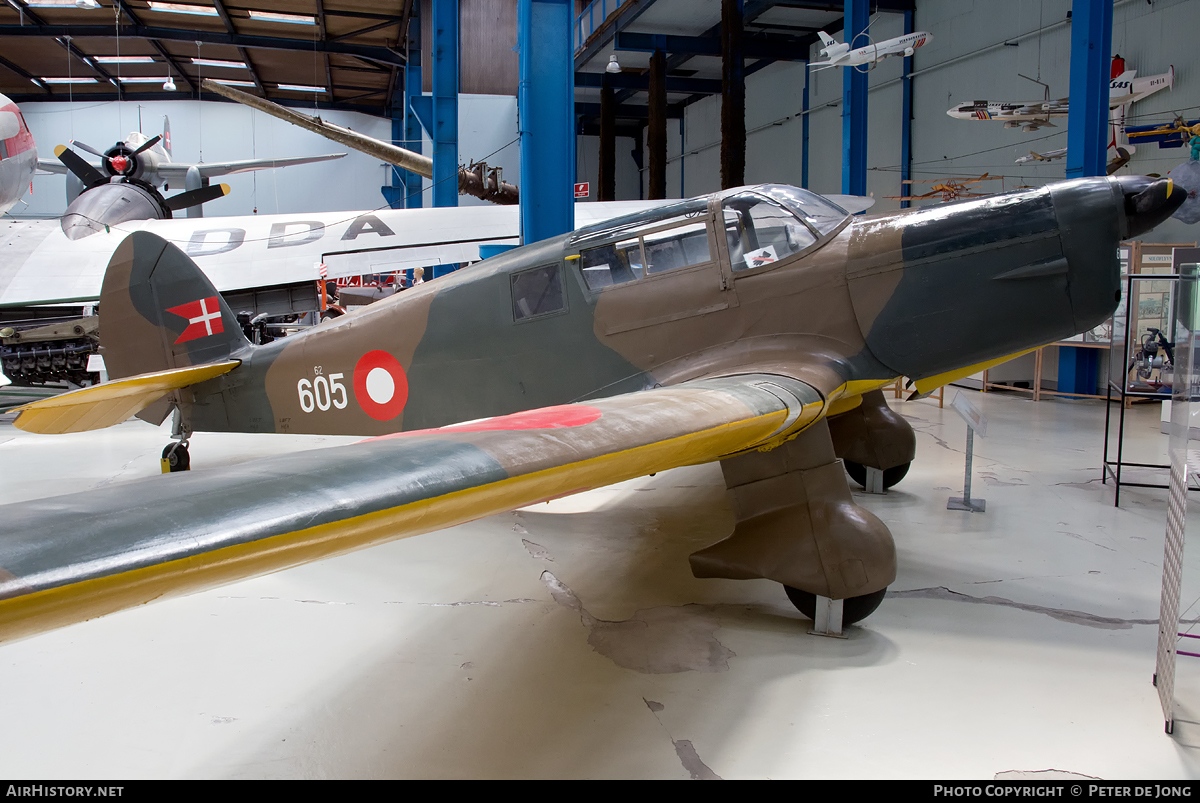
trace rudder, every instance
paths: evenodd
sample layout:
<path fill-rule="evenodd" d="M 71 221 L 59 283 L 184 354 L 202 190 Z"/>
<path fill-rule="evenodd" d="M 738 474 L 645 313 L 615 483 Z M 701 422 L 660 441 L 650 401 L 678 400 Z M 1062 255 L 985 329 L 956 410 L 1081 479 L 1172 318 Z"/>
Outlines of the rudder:
<path fill-rule="evenodd" d="M 251 349 L 236 319 L 216 289 L 196 264 L 174 245 L 150 232 L 138 231 L 126 238 L 114 252 L 105 274 L 100 301 L 101 325 L 101 349 L 109 375 L 116 378 L 223 361 L 239 352 Z"/>

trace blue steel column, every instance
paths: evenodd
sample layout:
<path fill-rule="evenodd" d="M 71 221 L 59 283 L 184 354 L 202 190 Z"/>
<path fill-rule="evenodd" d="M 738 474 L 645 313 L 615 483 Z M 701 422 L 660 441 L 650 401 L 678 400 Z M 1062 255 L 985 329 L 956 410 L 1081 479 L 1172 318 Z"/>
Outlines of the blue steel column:
<path fill-rule="evenodd" d="M 432 80 L 434 107 L 434 130 L 430 133 L 433 140 L 433 207 L 454 207 L 458 205 L 458 174 L 459 164 L 457 143 L 458 125 L 459 53 L 459 17 L 458 0 L 432 0 L 433 58 Z"/>
<path fill-rule="evenodd" d="M 574 117 L 574 70 L 571 33 L 573 0 L 520 0 L 518 11 L 518 36 L 520 75 L 518 107 L 521 154 L 520 183 L 520 212 L 522 243 L 531 243 L 574 229 L 574 205 L 573 188 L 576 167 Z"/>
<path fill-rule="evenodd" d="M 901 195 L 909 194 L 906 190 L 907 186 L 903 182 L 911 179 L 911 142 L 912 120 L 912 79 L 908 76 L 912 73 L 913 57 L 904 57 L 903 62 L 901 84 L 902 104 L 901 153 L 900 161 L 901 169 Z M 914 12 L 906 9 L 903 13 L 904 35 L 913 33 L 914 27 Z M 900 201 L 901 209 L 910 208 L 911 201 Z"/>
<path fill-rule="evenodd" d="M 844 67 L 843 72 L 843 171 L 842 194 L 866 195 L 867 102 L 868 75 L 851 67 Z M 869 0 L 844 0 L 845 23 L 844 28 L 845 41 L 855 50 L 855 37 L 867 28 L 869 15 Z M 860 47 L 865 44 L 865 40 L 857 43 Z"/>
<path fill-rule="evenodd" d="M 417 153 L 421 153 L 423 149 L 422 127 L 410 103 L 412 98 L 421 96 L 423 92 L 422 73 L 421 20 L 415 16 L 410 21 L 407 52 L 408 58 L 404 80 L 405 115 L 402 146 Z M 406 189 L 405 208 L 418 208 L 423 206 L 422 187 L 423 181 L 421 176 L 405 169 L 402 173 Z"/>
<path fill-rule="evenodd" d="M 807 189 L 809 185 L 809 141 L 810 137 L 809 120 L 809 98 L 811 74 L 809 62 L 805 61 L 805 73 L 802 100 L 802 156 L 801 187 Z"/>
<path fill-rule="evenodd" d="M 1072 0 L 1071 63 L 1069 93 L 1068 138 L 1066 177 L 1105 176 L 1109 110 L 1108 106 L 1112 26 L 1113 0 Z"/>

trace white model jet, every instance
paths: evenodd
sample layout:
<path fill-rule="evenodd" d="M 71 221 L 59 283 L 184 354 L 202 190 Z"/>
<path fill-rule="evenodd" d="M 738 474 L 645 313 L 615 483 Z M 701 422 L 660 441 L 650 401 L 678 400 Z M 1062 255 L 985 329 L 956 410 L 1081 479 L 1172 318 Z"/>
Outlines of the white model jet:
<path fill-rule="evenodd" d="M 824 46 L 819 52 L 823 56 L 828 57 L 828 61 L 811 63 L 810 68 L 823 69 L 829 67 L 857 67 L 863 65 L 875 65 L 880 59 L 890 56 L 912 56 L 916 48 L 920 47 L 932 40 L 932 35 L 926 32 L 916 32 L 851 50 L 848 43 L 839 43 L 825 32 L 821 30 L 818 34 Z"/>
<path fill-rule="evenodd" d="M 1069 113 L 1068 98 L 1025 102 L 1000 102 L 981 100 L 956 106 L 947 111 L 948 116 L 956 119 L 971 120 L 1002 120 L 1007 128 L 1021 127 L 1023 131 L 1034 131 L 1042 127 L 1056 127 L 1051 117 L 1066 117 Z M 1136 77 L 1136 70 L 1125 71 L 1110 82 L 1109 109 L 1118 109 L 1141 100 L 1165 88 L 1173 88 L 1174 69 L 1172 65 L 1167 73 L 1141 78 Z"/>
<path fill-rule="evenodd" d="M 16 104 L 0 93 L 0 215 L 9 211 L 17 202 L 28 188 L 37 166 L 38 158 L 34 140 Z"/>

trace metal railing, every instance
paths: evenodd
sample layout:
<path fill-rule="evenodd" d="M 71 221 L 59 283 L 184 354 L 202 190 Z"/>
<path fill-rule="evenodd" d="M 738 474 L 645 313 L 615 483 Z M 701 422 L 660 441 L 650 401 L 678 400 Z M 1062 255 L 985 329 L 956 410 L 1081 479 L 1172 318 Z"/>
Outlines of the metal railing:
<path fill-rule="evenodd" d="M 576 18 L 573 28 L 573 45 L 575 51 L 579 51 L 597 28 L 603 25 L 609 15 L 617 11 L 625 0 L 593 0 Z"/>

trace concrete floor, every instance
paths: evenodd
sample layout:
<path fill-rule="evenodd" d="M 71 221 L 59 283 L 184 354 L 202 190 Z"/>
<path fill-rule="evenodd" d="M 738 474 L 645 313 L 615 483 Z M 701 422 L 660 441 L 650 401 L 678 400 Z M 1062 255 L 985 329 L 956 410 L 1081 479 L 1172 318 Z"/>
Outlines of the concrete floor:
<path fill-rule="evenodd" d="M 988 500 L 985 515 L 946 511 L 946 497 L 961 494 L 965 426 L 953 411 L 928 400 L 894 404 L 918 430 L 918 457 L 907 479 L 885 496 L 856 496 L 891 527 L 899 548 L 899 577 L 881 608 L 844 640 L 815 637 L 775 583 L 693 579 L 685 556 L 728 533 L 734 523 L 717 465 L 680 469 L 192 596 L 161 602 L 0 647 L 5 726 L 0 731 L 0 776 L 55 778 L 571 777 L 576 778 L 990 778 L 1003 773 L 1051 770 L 1110 779 L 1196 777 L 1200 772 L 1200 659 L 1179 659 L 1181 717 L 1174 738 L 1164 735 L 1153 673 L 1166 492 L 1125 489 L 1122 510 L 1099 480 L 1104 406 L 1090 401 L 1041 401 L 964 391 L 989 417 L 989 438 L 976 441 L 976 494 Z M 166 433 L 136 421 L 99 433 L 49 437 L 18 432 L 0 418 L 0 503 L 67 492 L 155 474 Z M 288 436 L 199 435 L 193 441 L 193 466 L 210 468 L 278 452 L 331 445 L 347 439 Z M 1130 411 L 1130 459 L 1162 459 L 1167 437 L 1159 433 L 1157 404 Z M 1183 606 L 1200 598 L 1200 553 L 1190 549 Z"/>

